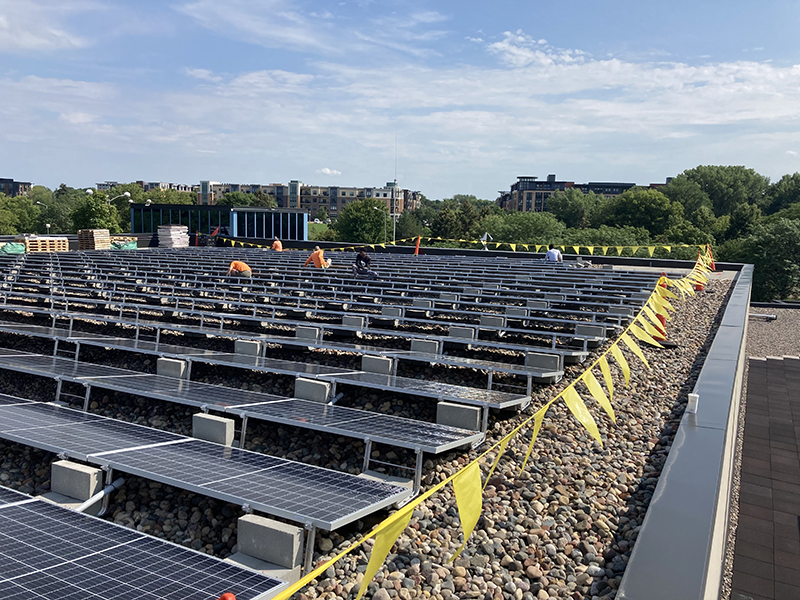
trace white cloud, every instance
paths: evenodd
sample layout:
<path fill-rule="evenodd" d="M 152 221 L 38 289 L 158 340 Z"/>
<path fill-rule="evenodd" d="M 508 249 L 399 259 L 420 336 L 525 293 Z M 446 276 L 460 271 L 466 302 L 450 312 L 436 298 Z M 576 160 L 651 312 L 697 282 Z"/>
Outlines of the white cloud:
<path fill-rule="evenodd" d="M 196 79 L 204 80 L 216 83 L 222 82 L 223 77 L 215 75 L 210 71 L 206 69 L 198 69 L 186 68 L 185 72 L 189 76 Z"/>
<path fill-rule="evenodd" d="M 341 171 L 335 169 L 331 169 L 327 167 L 323 167 L 325 168 L 317 169 L 316 173 L 328 176 L 338 176 L 342 174 Z"/>
<path fill-rule="evenodd" d="M 791 156 L 797 156 L 798 154 L 798 152 L 791 150 L 786 150 L 786 154 L 790 155 Z"/>
<path fill-rule="evenodd" d="M 0 0 L 0 52 L 47 51 L 79 48 L 88 45 L 88 40 L 68 31 L 64 24 L 60 23 L 68 13 L 86 9 L 90 7 L 89 3 L 59 2 L 43 0 L 36 2 L 29 0 Z"/>
<path fill-rule="evenodd" d="M 74 125 L 79 125 L 91 123 L 97 120 L 96 116 L 85 113 L 79 112 L 73 112 L 69 113 L 63 113 L 58 116 L 61 120 Z"/>

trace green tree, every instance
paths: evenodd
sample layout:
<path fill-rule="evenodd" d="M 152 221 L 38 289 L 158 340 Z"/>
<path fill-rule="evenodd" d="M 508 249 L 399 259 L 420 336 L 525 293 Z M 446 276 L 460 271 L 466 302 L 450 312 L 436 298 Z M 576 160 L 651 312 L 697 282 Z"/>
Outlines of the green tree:
<path fill-rule="evenodd" d="M 420 236 L 426 237 L 430 236 L 430 230 L 423 225 L 416 216 L 413 211 L 404 211 L 397 220 L 396 227 L 397 239 L 405 239 Z"/>
<path fill-rule="evenodd" d="M 389 229 L 391 225 L 388 221 L 389 215 L 386 204 L 373 198 L 369 198 L 348 203 L 344 206 L 335 223 L 330 227 L 336 230 L 337 240 L 355 243 L 378 243 L 383 242 L 385 236 L 391 235 Z"/>
<path fill-rule="evenodd" d="M 595 246 L 609 246 L 646 245 L 651 242 L 649 233 L 644 227 L 612 227 L 603 225 L 598 228 L 572 228 L 567 230 L 563 236 L 563 244 L 568 245 Z"/>
<path fill-rule="evenodd" d="M 317 210 L 315 217 L 315 218 L 319 220 L 320 222 L 325 223 L 329 217 L 328 216 L 328 211 L 326 207 L 322 206 Z"/>
<path fill-rule="evenodd" d="M 238 192 L 230 192 L 221 197 L 216 203 L 217 205 L 226 206 L 236 206 L 243 207 L 252 206 L 255 200 L 256 200 L 254 195 L 250 193 Z"/>
<path fill-rule="evenodd" d="M 435 216 L 430 226 L 431 232 L 433 237 L 440 237 L 444 239 L 461 239 L 463 234 L 463 229 L 460 217 L 459 212 L 450 205 L 446 205 Z"/>
<path fill-rule="evenodd" d="M 800 173 L 797 172 L 792 175 L 785 175 L 777 182 L 771 185 L 768 190 L 765 210 L 766 214 L 773 214 L 786 208 L 796 203 L 800 203 Z"/>
<path fill-rule="evenodd" d="M 108 229 L 110 233 L 118 233 L 122 231 L 119 222 L 119 214 L 116 208 L 108 204 L 105 195 L 100 192 L 95 192 L 94 194 L 86 196 L 77 203 L 72 213 L 72 218 L 73 224 L 76 229 Z"/>
<path fill-rule="evenodd" d="M 752 299 L 756 301 L 768 301 L 776 299 L 792 299 L 800 296 L 800 266 L 797 259 L 800 254 L 800 222 L 786 219 L 777 220 L 757 225 L 750 235 L 730 241 L 718 249 L 719 260 L 752 263 L 754 267 Z"/>
<path fill-rule="evenodd" d="M 0 209 L 0 235 L 13 235 L 19 233 L 17 226 L 18 221 L 15 215 L 11 211 Z"/>
<path fill-rule="evenodd" d="M 551 213 L 569 228 L 586 227 L 589 225 L 589 215 L 598 202 L 597 196 L 592 192 L 585 196 L 579 188 L 571 188 L 562 192 L 560 191 L 547 199 L 547 211 Z"/>
<path fill-rule="evenodd" d="M 761 211 L 759 207 L 751 204 L 738 204 L 730 216 L 730 224 L 725 234 L 726 239 L 732 239 L 746 236 L 751 233 L 762 217 Z"/>
<path fill-rule="evenodd" d="M 711 212 L 713 217 L 713 206 L 712 201 L 697 181 L 692 180 L 684 173 L 683 173 L 672 179 L 668 185 L 662 189 L 663 193 L 673 202 L 679 202 L 684 208 L 684 214 L 695 226 L 701 227 L 695 219 L 695 215 L 700 211 L 705 217 L 705 209 Z"/>
<path fill-rule="evenodd" d="M 40 206 L 34 204 L 32 200 L 25 196 L 16 196 L 12 197 L 4 195 L 0 200 L 0 210 L 8 211 L 13 214 L 16 220 L 15 227 L 18 233 L 37 233 L 40 214 Z"/>
<path fill-rule="evenodd" d="M 489 232 L 493 237 L 495 242 L 520 243 L 559 243 L 566 230 L 565 226 L 550 213 L 538 212 L 513 212 L 505 215 L 491 215 L 480 222 L 479 230 Z"/>
<path fill-rule="evenodd" d="M 622 226 L 643 227 L 649 231 L 652 236 L 662 235 L 670 226 L 679 224 L 683 218 L 683 206 L 677 202 L 673 202 L 659 190 L 635 187 L 625 191 L 620 195 L 604 201 L 596 216 L 600 222 L 596 225 L 604 224 L 614 226 Z"/>
<path fill-rule="evenodd" d="M 769 184 L 769 178 L 743 166 L 720 166 L 702 165 L 695 168 L 684 171 L 684 175 L 691 181 L 696 182 L 711 201 L 716 216 L 731 214 L 736 206 L 745 203 L 762 205 L 766 199 L 766 195 Z"/>
<path fill-rule="evenodd" d="M 789 219 L 793 219 L 795 220 L 800 219 L 800 202 L 792 204 L 791 205 L 783 209 L 776 213 L 765 218 L 767 220 L 771 222 L 781 218 Z"/>

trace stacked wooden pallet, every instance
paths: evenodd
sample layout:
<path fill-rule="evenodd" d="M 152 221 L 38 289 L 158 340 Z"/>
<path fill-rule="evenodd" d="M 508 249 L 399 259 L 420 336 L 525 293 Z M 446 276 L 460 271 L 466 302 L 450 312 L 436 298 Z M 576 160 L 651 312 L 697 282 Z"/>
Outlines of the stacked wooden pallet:
<path fill-rule="evenodd" d="M 54 237 L 48 236 L 44 237 L 28 236 L 20 236 L 14 239 L 16 243 L 24 243 L 26 252 L 67 252 L 69 243 L 67 237 Z"/>
<path fill-rule="evenodd" d="M 110 236 L 111 243 L 123 243 L 134 242 L 138 241 L 138 238 L 134 236 L 120 236 L 116 235 L 114 236 Z"/>
<path fill-rule="evenodd" d="M 158 235 L 159 247 L 171 248 L 188 247 L 189 245 L 188 227 L 183 225 L 163 225 L 158 227 Z"/>
<path fill-rule="evenodd" d="M 79 250 L 106 250 L 110 249 L 111 240 L 108 229 L 82 229 L 78 231 L 78 236 Z"/>

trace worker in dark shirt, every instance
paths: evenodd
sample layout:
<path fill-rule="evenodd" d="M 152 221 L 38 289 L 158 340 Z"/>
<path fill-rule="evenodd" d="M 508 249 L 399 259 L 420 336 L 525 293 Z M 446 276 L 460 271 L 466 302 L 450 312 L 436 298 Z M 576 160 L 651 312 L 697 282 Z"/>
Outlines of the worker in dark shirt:
<path fill-rule="evenodd" d="M 358 278 L 377 279 L 377 273 L 376 273 L 370 269 L 371 261 L 370 257 L 366 254 L 365 250 L 361 250 L 356 256 L 352 268 L 354 277 Z"/>

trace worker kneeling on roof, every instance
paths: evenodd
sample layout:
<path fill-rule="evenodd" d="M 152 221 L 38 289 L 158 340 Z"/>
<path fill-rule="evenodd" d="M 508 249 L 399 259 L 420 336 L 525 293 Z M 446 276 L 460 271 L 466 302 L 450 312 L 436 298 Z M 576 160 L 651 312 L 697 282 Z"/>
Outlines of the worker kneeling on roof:
<path fill-rule="evenodd" d="M 319 246 L 315 246 L 314 251 L 307 259 L 303 266 L 308 266 L 312 261 L 316 268 L 324 269 L 330 267 L 332 261 L 330 259 L 326 260 L 324 257 L 324 251 Z"/>
<path fill-rule="evenodd" d="M 236 261 L 231 262 L 226 276 L 245 277 L 252 277 L 252 269 L 244 262 L 234 260 Z"/>

